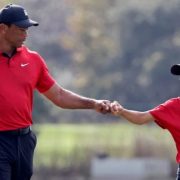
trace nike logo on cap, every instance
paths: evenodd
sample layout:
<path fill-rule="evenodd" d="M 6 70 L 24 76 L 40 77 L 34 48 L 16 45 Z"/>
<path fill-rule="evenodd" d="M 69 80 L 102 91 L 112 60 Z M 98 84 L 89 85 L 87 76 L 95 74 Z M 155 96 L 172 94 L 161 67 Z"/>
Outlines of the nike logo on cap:
<path fill-rule="evenodd" d="M 21 63 L 21 67 L 25 67 L 26 66 L 30 64 L 28 63 L 23 63 L 25 64 Z"/>

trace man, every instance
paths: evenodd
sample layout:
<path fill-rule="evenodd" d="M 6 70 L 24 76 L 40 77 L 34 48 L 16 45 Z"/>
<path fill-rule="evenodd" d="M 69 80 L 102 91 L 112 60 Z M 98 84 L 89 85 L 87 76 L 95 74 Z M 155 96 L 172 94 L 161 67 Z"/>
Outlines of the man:
<path fill-rule="evenodd" d="M 25 46 L 23 44 L 27 37 L 27 29 L 32 26 L 38 26 L 38 23 L 29 18 L 27 13 L 23 7 L 15 4 L 10 4 L 0 10 L 0 82 L 1 86 L 0 91 L 0 180 L 29 180 L 32 175 L 33 157 L 34 149 L 36 145 L 36 137 L 31 130 L 32 120 L 32 110 L 33 90 L 36 89 L 56 105 L 62 108 L 71 109 L 92 109 L 98 112 L 105 113 L 109 112 L 110 102 L 106 100 L 97 100 L 84 97 L 67 90 L 58 85 L 49 73 L 46 65 L 42 57 L 37 52 L 31 51 Z"/>
<path fill-rule="evenodd" d="M 132 123 L 138 124 L 140 125 L 148 123 L 153 121 L 157 123 L 158 125 L 164 129 L 167 129 L 171 134 L 176 144 L 177 150 L 177 154 L 176 158 L 177 162 L 179 165 L 179 167 L 177 171 L 177 176 L 176 180 L 180 180 L 180 97 L 176 97 L 178 98 L 173 98 L 158 106 L 148 111 L 143 112 L 137 111 L 129 110 L 125 108 L 116 101 L 114 101 L 111 105 L 111 111 L 114 115 L 123 117 Z M 180 65 L 173 65 L 171 69 L 172 74 L 176 75 L 180 75 Z"/>

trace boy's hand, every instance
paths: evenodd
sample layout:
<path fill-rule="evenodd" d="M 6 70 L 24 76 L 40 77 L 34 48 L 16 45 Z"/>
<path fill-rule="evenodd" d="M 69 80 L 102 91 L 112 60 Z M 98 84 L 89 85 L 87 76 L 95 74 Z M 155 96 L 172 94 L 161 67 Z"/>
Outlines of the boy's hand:
<path fill-rule="evenodd" d="M 110 106 L 111 106 L 110 110 L 111 108 L 111 112 L 113 115 L 120 116 L 121 115 L 124 109 L 121 104 L 120 105 L 117 101 L 113 101 L 115 102 L 112 102 Z"/>

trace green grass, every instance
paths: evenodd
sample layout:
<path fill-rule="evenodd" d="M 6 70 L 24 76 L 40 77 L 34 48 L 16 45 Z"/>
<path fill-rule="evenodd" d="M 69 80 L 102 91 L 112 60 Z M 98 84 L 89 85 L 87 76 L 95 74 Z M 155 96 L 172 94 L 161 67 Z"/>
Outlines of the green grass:
<path fill-rule="evenodd" d="M 167 132 L 156 126 L 139 126 L 131 124 L 113 123 L 108 124 L 49 124 L 35 125 L 34 130 L 38 132 L 38 141 L 35 154 L 35 164 L 37 167 L 42 166 L 56 166 L 63 167 L 68 166 L 74 163 L 79 164 L 86 162 L 92 157 L 98 154 L 103 152 L 107 153 L 111 156 L 114 156 L 124 158 L 131 158 L 135 156 L 152 156 L 166 158 L 175 159 L 175 147 L 171 137 Z"/>

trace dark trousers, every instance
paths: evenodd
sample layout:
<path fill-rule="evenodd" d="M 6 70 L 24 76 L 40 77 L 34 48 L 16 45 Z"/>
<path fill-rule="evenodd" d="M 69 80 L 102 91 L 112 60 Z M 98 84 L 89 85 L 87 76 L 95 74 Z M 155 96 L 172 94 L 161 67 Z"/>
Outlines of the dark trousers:
<path fill-rule="evenodd" d="M 35 134 L 31 131 L 27 132 L 29 133 L 23 134 L 11 134 L 1 133 L 0 131 L 0 180 L 30 180 L 33 173 L 33 157 L 34 151 L 36 144 L 36 138 Z"/>
<path fill-rule="evenodd" d="M 177 176 L 176 180 L 180 180 L 180 163 L 178 166 L 177 172 Z"/>

